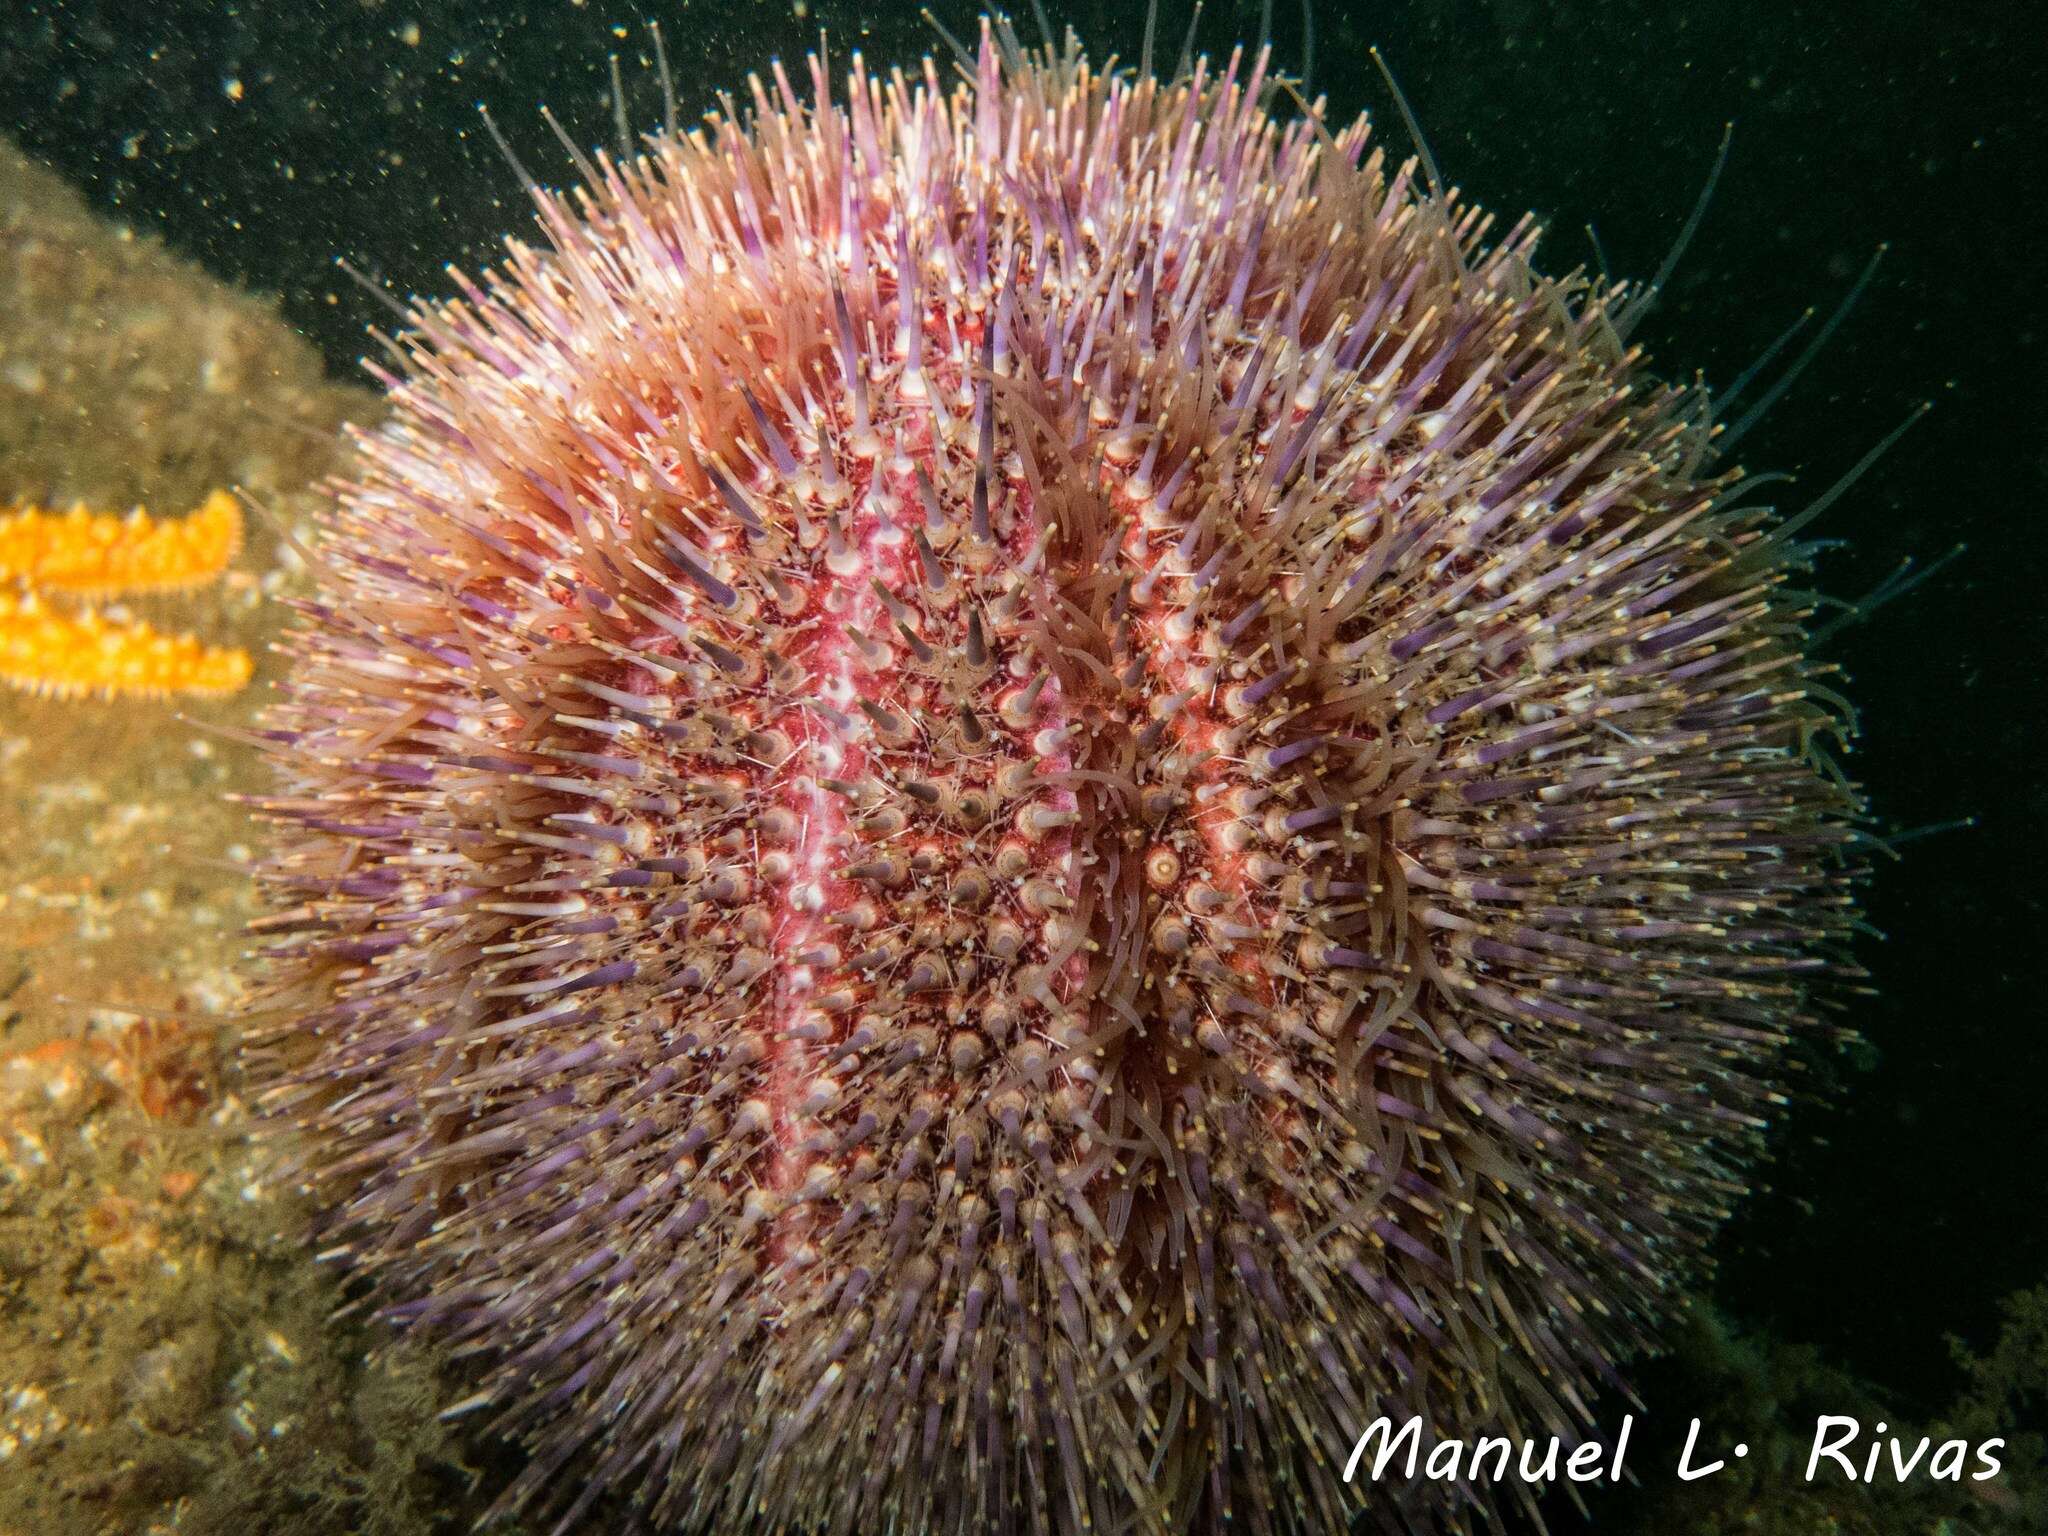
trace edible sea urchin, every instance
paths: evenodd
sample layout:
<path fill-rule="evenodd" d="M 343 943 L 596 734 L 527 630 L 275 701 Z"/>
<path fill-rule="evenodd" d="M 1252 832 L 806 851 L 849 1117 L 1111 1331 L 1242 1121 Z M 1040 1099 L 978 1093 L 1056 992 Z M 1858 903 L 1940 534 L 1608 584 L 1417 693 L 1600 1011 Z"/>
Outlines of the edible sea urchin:
<path fill-rule="evenodd" d="M 1620 337 L 1641 294 L 1535 274 L 1531 220 L 1502 237 L 1348 129 L 1272 118 L 1264 60 L 1158 81 L 990 42 L 960 84 L 854 69 L 841 105 L 815 60 L 808 106 L 778 68 L 751 111 L 592 165 L 572 198 L 535 194 L 549 242 L 414 315 L 382 425 L 332 511 L 269 743 L 277 764 L 273 1024 L 250 1058 L 278 1116 L 308 1133 L 307 1175 L 392 1320 L 428 1327 L 477 1360 L 477 1395 L 534 1453 L 505 1500 L 581 1511 L 603 1489 L 630 1489 L 661 1525 L 774 1531 L 1338 1530 L 1362 1502 L 1388 1525 L 1457 1530 L 1493 1505 L 1482 1487 L 1345 1488 L 1338 1469 L 1368 1420 L 1420 1414 L 1436 1434 L 1578 1435 L 1593 1381 L 1648 1334 L 1742 1181 L 1788 1040 L 1814 1028 L 1806 982 L 1836 964 L 1852 916 L 1845 845 L 1857 804 L 1815 748 L 1841 722 L 1813 687 L 1794 604 L 1774 594 L 1789 552 L 1711 464 L 1705 397 L 1644 379 Z"/>

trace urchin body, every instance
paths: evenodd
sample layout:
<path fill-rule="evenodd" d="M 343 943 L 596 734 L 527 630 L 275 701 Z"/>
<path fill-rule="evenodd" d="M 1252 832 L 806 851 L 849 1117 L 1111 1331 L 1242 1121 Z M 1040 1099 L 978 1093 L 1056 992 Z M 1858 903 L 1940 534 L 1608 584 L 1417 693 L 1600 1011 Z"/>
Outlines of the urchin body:
<path fill-rule="evenodd" d="M 670 137 L 542 211 L 551 244 L 416 318 L 392 406 L 337 500 L 272 740 L 280 767 L 273 999 L 283 1011 L 251 1056 L 348 1253 L 402 1319 L 476 1354 L 478 1394 L 535 1452 L 509 1503 L 632 1490 L 664 1525 L 777 1531 L 1336 1530 L 1363 1503 L 1394 1524 L 1460 1528 L 1492 1494 L 1341 1486 L 1344 1455 L 1372 1417 L 1422 1414 L 1437 1433 L 1574 1434 L 1595 1381 L 1649 1332 L 1742 1180 L 1786 1040 L 1810 1026 L 1803 978 L 1829 966 L 1852 914 L 1840 851 L 1854 798 L 1816 765 L 1797 622 L 1773 597 L 1774 545 L 1702 468 L 1700 402 L 1635 375 L 1607 293 L 1534 274 L 1530 224 L 1487 246 L 1482 221 L 1389 172 L 1365 133 L 1269 119 L 1260 68 L 1162 83 L 1096 75 L 1076 58 L 1001 61 L 986 41 L 975 80 L 852 77 L 845 104 L 759 88 L 752 120 Z"/>

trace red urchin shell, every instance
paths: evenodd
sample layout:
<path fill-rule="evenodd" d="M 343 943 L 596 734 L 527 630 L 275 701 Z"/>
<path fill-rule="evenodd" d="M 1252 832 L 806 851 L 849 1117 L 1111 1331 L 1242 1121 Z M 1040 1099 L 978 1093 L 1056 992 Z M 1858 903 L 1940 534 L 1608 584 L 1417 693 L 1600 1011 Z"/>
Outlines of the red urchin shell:
<path fill-rule="evenodd" d="M 1580 1434 L 1592 1386 L 1666 1314 L 1756 1152 L 1787 1040 L 1815 1030 L 1807 982 L 1837 964 L 1851 913 L 1853 794 L 1826 770 L 1797 613 L 1774 593 L 1788 554 L 1708 463 L 1705 400 L 1644 378 L 1616 334 L 1627 293 L 1535 274 L 1531 220 L 1488 247 L 1485 219 L 1389 170 L 1365 129 L 1270 118 L 1264 61 L 1162 83 L 994 48 L 969 79 L 870 77 L 856 59 L 845 104 L 755 83 L 755 105 L 538 201 L 549 244 L 417 315 L 356 481 L 340 489 L 270 737 L 279 769 L 271 1025 L 249 1057 L 345 1252 L 403 1320 L 476 1356 L 481 1404 L 534 1452 L 505 1501 L 582 1511 L 603 1489 L 628 1489 L 662 1525 L 767 1531 L 1337 1530 L 1363 1504 L 1388 1526 L 1457 1530 L 1494 1508 L 1484 1487 L 1345 1488 L 1338 1469 L 1369 1419 L 1419 1414 L 1442 1436 Z"/>

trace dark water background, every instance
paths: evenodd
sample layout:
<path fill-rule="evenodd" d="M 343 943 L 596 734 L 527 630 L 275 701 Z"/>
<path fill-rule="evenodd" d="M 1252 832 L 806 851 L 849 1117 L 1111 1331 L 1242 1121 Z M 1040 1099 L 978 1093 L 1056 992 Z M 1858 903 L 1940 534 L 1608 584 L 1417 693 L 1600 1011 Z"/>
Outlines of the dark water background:
<path fill-rule="evenodd" d="M 1550 266 L 1586 260 L 1590 220 L 1616 272 L 1649 275 L 1685 217 L 1730 117 L 1738 127 L 1718 196 L 1663 304 L 1641 332 L 1667 370 L 1727 384 L 1809 303 L 1830 307 L 1881 241 L 1891 248 L 1869 293 L 1828 352 L 1743 446 L 1745 463 L 1803 472 L 1791 504 L 1819 491 L 1923 399 L 1938 406 L 1815 531 L 1850 541 L 1825 561 L 1821 585 L 1844 596 L 1869 590 L 1907 554 L 1928 559 L 1965 540 L 1970 552 L 1927 588 L 1833 642 L 1866 731 L 1852 762 L 1884 827 L 1911 829 L 1973 815 L 1978 826 L 1917 839 L 1877 872 L 1867 911 L 1886 938 L 1865 948 L 1880 994 L 1851 1010 L 1873 1050 L 1788 1120 L 1776 1164 L 1723 1241 L 1717 1295 L 1739 1319 L 1812 1344 L 1922 1410 L 1952 1388 L 1945 1335 L 1988 1342 L 2000 1296 L 2048 1277 L 2043 1181 L 2048 1073 L 2043 841 L 2048 841 L 2048 648 L 2041 238 L 2044 81 L 2033 9 L 2016 4 L 1686 3 L 1513 0 L 1338 6 L 1318 4 L 1315 80 L 1341 116 L 1367 108 L 1397 147 L 1407 142 L 1364 47 L 1378 42 L 1393 64 L 1448 179 L 1505 216 L 1533 207 L 1551 223 Z M 503 232 L 532 226 L 514 178 L 481 132 L 475 103 L 485 101 L 541 179 L 568 180 L 567 158 L 535 114 L 547 102 L 582 144 L 612 137 L 607 54 L 620 54 L 636 130 L 658 122 L 661 100 L 642 18 L 660 15 L 686 122 L 775 54 L 796 58 L 827 25 L 835 51 L 909 62 L 933 40 L 914 8 L 731 0 L 682 4 L 380 0 L 222 5 L 186 0 L 4 0 L 0 124 L 113 215 L 155 232 L 223 277 L 280 296 L 286 315 L 348 374 L 378 308 L 334 270 L 337 254 L 407 290 L 440 291 L 442 263 L 487 264 Z M 1143 5 L 1049 6 L 1095 44 L 1137 54 Z M 1258 4 L 1209 5 L 1199 38 L 1212 52 L 1258 31 Z M 1275 38 L 1287 59 L 1302 59 L 1300 14 L 1281 0 Z M 1159 52 L 1176 54 L 1187 12 L 1170 6 Z M 971 37 L 973 7 L 948 2 L 941 17 Z"/>

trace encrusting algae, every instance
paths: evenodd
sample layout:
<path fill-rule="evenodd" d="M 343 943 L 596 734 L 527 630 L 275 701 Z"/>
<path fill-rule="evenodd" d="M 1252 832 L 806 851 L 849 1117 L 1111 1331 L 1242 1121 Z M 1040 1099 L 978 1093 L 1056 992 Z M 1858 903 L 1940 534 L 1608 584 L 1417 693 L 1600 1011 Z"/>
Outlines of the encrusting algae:
<path fill-rule="evenodd" d="M 253 1157 L 226 1052 L 240 998 L 233 969 L 242 946 L 245 814 L 222 797 L 260 784 L 250 748 L 173 724 L 166 708 L 124 694 L 95 708 L 43 688 L 0 688 L 0 1520 L 0 1536 L 219 1536 L 290 1531 L 295 1536 L 455 1536 L 487 1505 L 462 1458 L 484 1456 L 432 1417 L 444 1395 L 427 1362 L 389 1352 L 369 1361 L 369 1328 L 331 1321 L 343 1294 L 296 1242 L 304 1220 L 290 1194 Z M 288 540 L 248 519 L 237 548 L 217 543 L 237 514 L 204 508 L 215 487 L 243 487 L 275 510 L 278 532 L 297 534 L 306 485 L 337 467 L 342 420 L 375 420 L 377 399 L 324 376 L 319 354 L 277 316 L 275 302 L 227 289 L 146 232 L 119 228 L 0 137 L 0 596 L 73 618 L 89 607 L 114 624 L 114 593 L 164 592 L 136 578 L 182 570 L 185 593 L 122 598 L 160 628 L 246 649 L 260 664 L 303 574 Z M 173 700 L 202 727 L 232 727 L 244 720 L 248 692 Z M 123 555 L 94 561 L 76 522 L 110 532 Z M 135 504 L 148 506 L 153 539 L 122 531 Z M 54 509 L 54 516 L 19 517 L 16 499 Z"/>
<path fill-rule="evenodd" d="M 0 680 L 28 690 L 63 697 L 233 693 L 248 683 L 252 658 L 241 648 L 208 646 L 191 634 L 170 636 L 137 619 L 111 617 L 90 606 L 71 611 L 48 603 L 50 595 L 89 601 L 117 594 L 163 593 L 190 589 L 217 578 L 234 558 L 242 539 L 241 511 L 231 495 L 216 490 L 195 512 L 174 521 L 156 521 L 140 508 L 125 517 L 91 513 L 80 503 L 65 514 L 25 505 L 0 518 Z"/>

